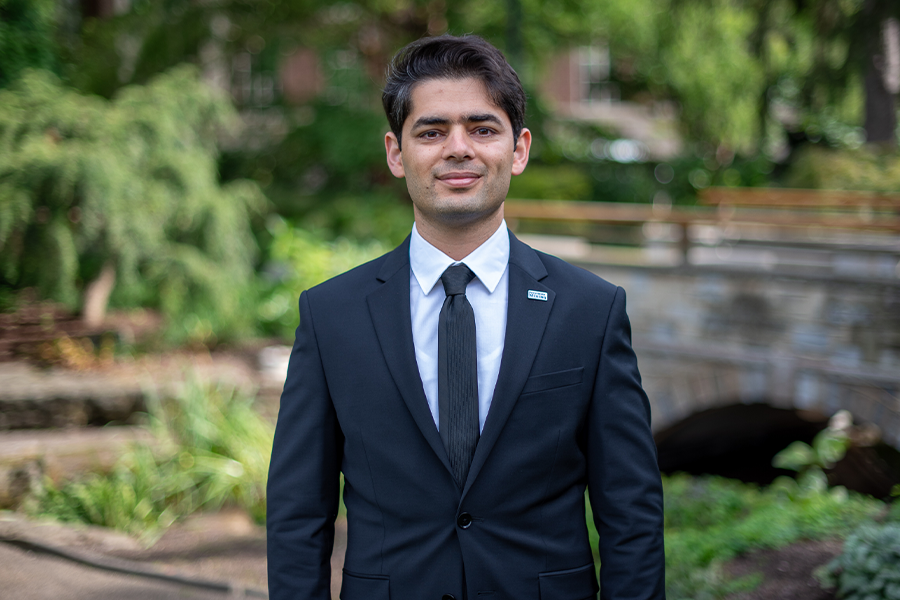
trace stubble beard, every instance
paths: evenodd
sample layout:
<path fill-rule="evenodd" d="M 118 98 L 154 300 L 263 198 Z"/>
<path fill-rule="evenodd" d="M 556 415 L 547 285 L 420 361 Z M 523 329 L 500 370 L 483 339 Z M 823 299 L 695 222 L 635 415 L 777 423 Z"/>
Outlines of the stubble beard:
<path fill-rule="evenodd" d="M 414 202 L 416 211 L 429 220 L 444 227 L 455 229 L 467 228 L 490 219 L 502 207 L 509 189 L 509 180 L 504 181 L 495 179 L 491 182 L 484 173 L 481 186 L 474 190 L 470 190 L 437 194 L 437 180 L 433 179 L 430 186 L 424 186 L 408 190 L 413 198 L 416 194 L 424 201 Z"/>

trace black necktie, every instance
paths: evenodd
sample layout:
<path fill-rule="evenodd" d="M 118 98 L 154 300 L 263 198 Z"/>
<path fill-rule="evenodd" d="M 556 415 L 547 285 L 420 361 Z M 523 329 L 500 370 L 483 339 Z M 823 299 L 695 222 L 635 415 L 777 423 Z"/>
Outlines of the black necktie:
<path fill-rule="evenodd" d="M 462 264 L 448 267 L 441 277 L 446 296 L 439 315 L 438 358 L 439 431 L 449 457 L 452 471 L 459 488 L 463 489 L 479 436 L 479 420 L 477 372 L 476 330 L 473 308 L 465 296 L 467 284 L 476 276 L 467 266 Z"/>

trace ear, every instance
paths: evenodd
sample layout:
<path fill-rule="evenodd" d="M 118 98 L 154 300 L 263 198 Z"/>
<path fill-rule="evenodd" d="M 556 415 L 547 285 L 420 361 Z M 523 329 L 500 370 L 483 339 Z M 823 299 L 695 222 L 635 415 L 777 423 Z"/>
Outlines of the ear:
<path fill-rule="evenodd" d="M 514 152 L 514 157 L 512 165 L 512 175 L 520 175 L 524 170 L 528 162 L 529 155 L 532 139 L 531 133 L 527 128 L 523 128 L 518 138 Z"/>
<path fill-rule="evenodd" d="M 385 136 L 385 146 L 387 163 L 393 175 L 398 178 L 403 178 L 405 173 L 402 161 L 402 155 L 399 141 L 393 132 L 388 132 Z"/>

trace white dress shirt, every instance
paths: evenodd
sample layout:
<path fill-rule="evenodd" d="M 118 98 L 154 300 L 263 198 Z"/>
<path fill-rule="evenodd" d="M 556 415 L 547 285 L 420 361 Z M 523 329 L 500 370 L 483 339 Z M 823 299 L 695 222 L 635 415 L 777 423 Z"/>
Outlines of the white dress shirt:
<path fill-rule="evenodd" d="M 477 368 L 479 412 L 479 431 L 483 430 L 497 380 L 504 346 L 507 317 L 509 242 L 508 230 L 504 219 L 496 232 L 480 246 L 460 261 L 455 261 L 421 237 L 414 223 L 410 243 L 410 302 L 413 337 L 417 364 L 427 401 L 436 425 L 440 430 L 438 391 L 438 336 L 439 314 L 446 295 L 440 277 L 448 266 L 463 263 L 477 276 L 467 285 L 466 296 L 472 306 L 476 324 Z"/>

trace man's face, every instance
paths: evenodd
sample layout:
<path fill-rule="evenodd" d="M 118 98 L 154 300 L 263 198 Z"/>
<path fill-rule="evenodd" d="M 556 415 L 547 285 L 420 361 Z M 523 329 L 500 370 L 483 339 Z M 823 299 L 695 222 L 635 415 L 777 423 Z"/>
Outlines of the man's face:
<path fill-rule="evenodd" d="M 474 78 L 459 79 L 431 79 L 416 84 L 411 93 L 411 111 L 402 127 L 402 147 L 392 132 L 385 135 L 388 166 L 396 177 L 405 178 L 413 202 L 416 221 L 436 227 L 454 228 L 502 216 L 502 205 L 508 192 L 511 176 L 522 173 L 527 163 L 531 139 L 530 131 L 523 129 L 518 140 L 514 145 L 512 126 L 507 114 L 492 102 L 482 82 Z"/>

